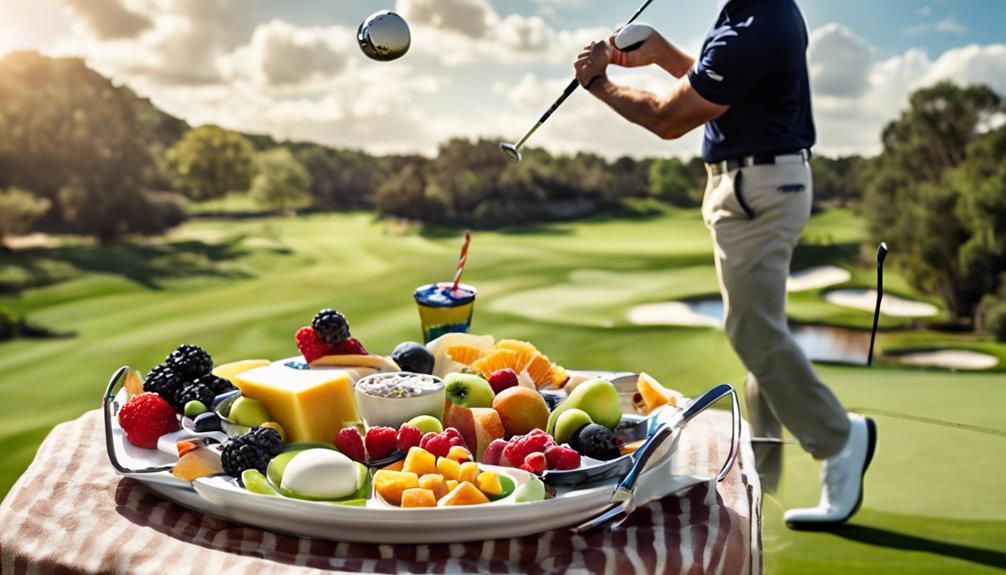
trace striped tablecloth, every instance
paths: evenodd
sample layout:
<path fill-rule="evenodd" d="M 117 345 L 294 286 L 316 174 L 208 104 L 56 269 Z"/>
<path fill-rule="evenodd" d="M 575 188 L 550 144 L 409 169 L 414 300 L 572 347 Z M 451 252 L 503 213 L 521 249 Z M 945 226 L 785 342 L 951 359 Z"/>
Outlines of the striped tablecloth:
<path fill-rule="evenodd" d="M 353 572 L 458 572 L 717 573 L 761 574 L 761 492 L 747 440 L 738 463 L 722 484 L 701 484 L 683 493 L 637 509 L 625 529 L 575 536 L 561 530 L 516 539 L 467 544 L 419 545 L 370 545 L 312 540 L 240 526 L 186 509 L 155 495 L 138 482 L 115 476 L 105 454 L 99 413 L 95 411 L 56 427 L 41 446 L 35 460 L 0 505 L 0 573 L 96 572 L 234 574 L 282 573 L 319 570 Z M 697 475 L 715 475 L 729 443 L 728 414 L 711 410 L 690 424 L 680 443 Z"/>

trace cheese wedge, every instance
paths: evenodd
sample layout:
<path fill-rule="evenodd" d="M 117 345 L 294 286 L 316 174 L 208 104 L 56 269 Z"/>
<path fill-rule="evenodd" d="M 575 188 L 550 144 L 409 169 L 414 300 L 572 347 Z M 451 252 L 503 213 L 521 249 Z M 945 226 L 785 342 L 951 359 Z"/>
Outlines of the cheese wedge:
<path fill-rule="evenodd" d="M 243 395 L 259 401 L 266 407 L 271 419 L 279 423 L 286 432 L 286 442 L 319 442 L 332 443 L 339 429 L 358 420 L 353 393 L 353 380 L 350 374 L 343 370 L 330 369 L 316 370 L 300 370 L 277 364 L 272 364 L 243 372 L 234 378 L 233 383 L 238 386 Z"/>

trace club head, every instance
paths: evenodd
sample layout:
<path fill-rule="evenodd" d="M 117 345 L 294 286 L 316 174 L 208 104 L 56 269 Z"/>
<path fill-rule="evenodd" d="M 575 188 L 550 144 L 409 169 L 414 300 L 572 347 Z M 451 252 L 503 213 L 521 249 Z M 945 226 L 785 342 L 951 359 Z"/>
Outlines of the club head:
<path fill-rule="evenodd" d="M 501 143 L 499 146 L 502 154 L 510 161 L 514 163 L 521 162 L 522 156 L 516 145 L 508 143 Z"/>
<path fill-rule="evenodd" d="M 882 267 L 888 253 L 888 248 L 885 242 L 881 242 L 878 247 L 876 257 L 878 267 Z"/>
<path fill-rule="evenodd" d="M 408 24 L 401 16 L 394 12 L 385 10 L 376 13 L 367 18 L 359 27 L 357 37 L 361 49 L 369 58 L 380 61 L 390 61 L 402 57 L 408 50 L 411 43 L 411 36 Z"/>

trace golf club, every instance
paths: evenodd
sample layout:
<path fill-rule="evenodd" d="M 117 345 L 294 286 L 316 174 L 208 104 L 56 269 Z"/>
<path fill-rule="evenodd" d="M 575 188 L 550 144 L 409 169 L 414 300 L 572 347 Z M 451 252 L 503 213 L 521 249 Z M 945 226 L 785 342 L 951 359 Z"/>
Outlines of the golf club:
<path fill-rule="evenodd" d="M 878 328 L 879 317 L 881 310 L 881 304 L 883 296 L 883 264 L 888 252 L 888 248 L 885 242 L 881 242 L 878 247 L 876 256 L 877 268 L 877 296 L 868 357 L 867 366 L 871 366 L 873 360 L 875 340 Z"/>
<path fill-rule="evenodd" d="M 515 144 L 505 143 L 500 143 L 500 149 L 504 156 L 512 162 L 520 162 L 522 158 L 520 150 L 527 141 L 553 113 L 557 109 L 563 104 L 579 85 L 578 81 L 574 78 L 567 86 L 561 95 L 541 117 L 533 127 L 526 133 L 522 139 Z M 646 0 L 625 23 L 622 28 L 616 36 L 616 46 L 623 51 L 631 51 L 639 48 L 653 31 L 649 26 L 629 27 L 654 0 Z"/>

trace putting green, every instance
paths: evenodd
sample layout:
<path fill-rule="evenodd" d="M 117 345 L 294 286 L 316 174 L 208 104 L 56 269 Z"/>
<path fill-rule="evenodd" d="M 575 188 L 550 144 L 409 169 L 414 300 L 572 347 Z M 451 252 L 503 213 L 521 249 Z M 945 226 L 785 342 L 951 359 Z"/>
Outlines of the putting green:
<path fill-rule="evenodd" d="M 419 338 L 418 316 L 410 295 L 416 285 L 451 277 L 461 235 L 421 234 L 397 224 L 375 222 L 370 214 L 340 214 L 281 219 L 195 221 L 160 240 L 108 248 L 57 238 L 58 245 L 4 257 L 0 282 L 9 288 L 19 282 L 52 283 L 0 297 L 0 304 L 30 313 L 32 320 L 55 329 L 77 331 L 76 338 L 0 343 L 0 494 L 4 493 L 30 461 L 39 442 L 53 425 L 96 407 L 107 377 L 122 363 L 147 370 L 180 342 L 198 343 L 211 351 L 218 362 L 254 357 L 282 357 L 294 353 L 293 333 L 321 307 L 333 306 L 347 312 L 354 331 L 374 353 L 387 353 L 402 340 Z M 669 211 L 666 215 L 634 221 L 618 219 L 555 225 L 517 232 L 475 233 L 465 280 L 479 287 L 474 329 L 532 341 L 562 365 L 587 369 L 646 370 L 666 384 L 691 395 L 719 382 L 742 382 L 743 371 L 720 330 L 633 326 L 624 321 L 626 310 L 637 304 L 716 292 L 709 237 L 696 211 Z M 768 572 L 992 572 L 991 563 L 1006 567 L 1006 494 L 1001 489 L 1003 439 L 880 416 L 880 448 L 868 481 L 864 510 L 855 523 L 861 530 L 841 535 L 794 533 L 783 528 L 778 508 L 815 502 L 817 465 L 795 446 L 786 447 L 786 470 L 776 504 L 766 501 L 765 536 Z M 1006 399 L 1002 372 L 966 374 L 893 366 L 873 368 L 821 367 L 821 373 L 847 405 L 1002 428 L 1000 409 Z M 850 287 L 872 287 L 872 266 L 858 257 L 863 226 L 849 211 L 833 210 L 813 218 L 794 266 L 839 265 L 853 272 Z M 922 332 L 884 334 L 880 347 L 965 347 L 1006 358 L 1006 346 L 968 335 Z M 831 306 L 813 289 L 790 295 L 791 315 L 865 328 L 871 314 Z M 918 299 L 892 269 L 887 282 L 895 292 Z M 886 318 L 885 326 L 907 326 L 903 319 Z"/>

